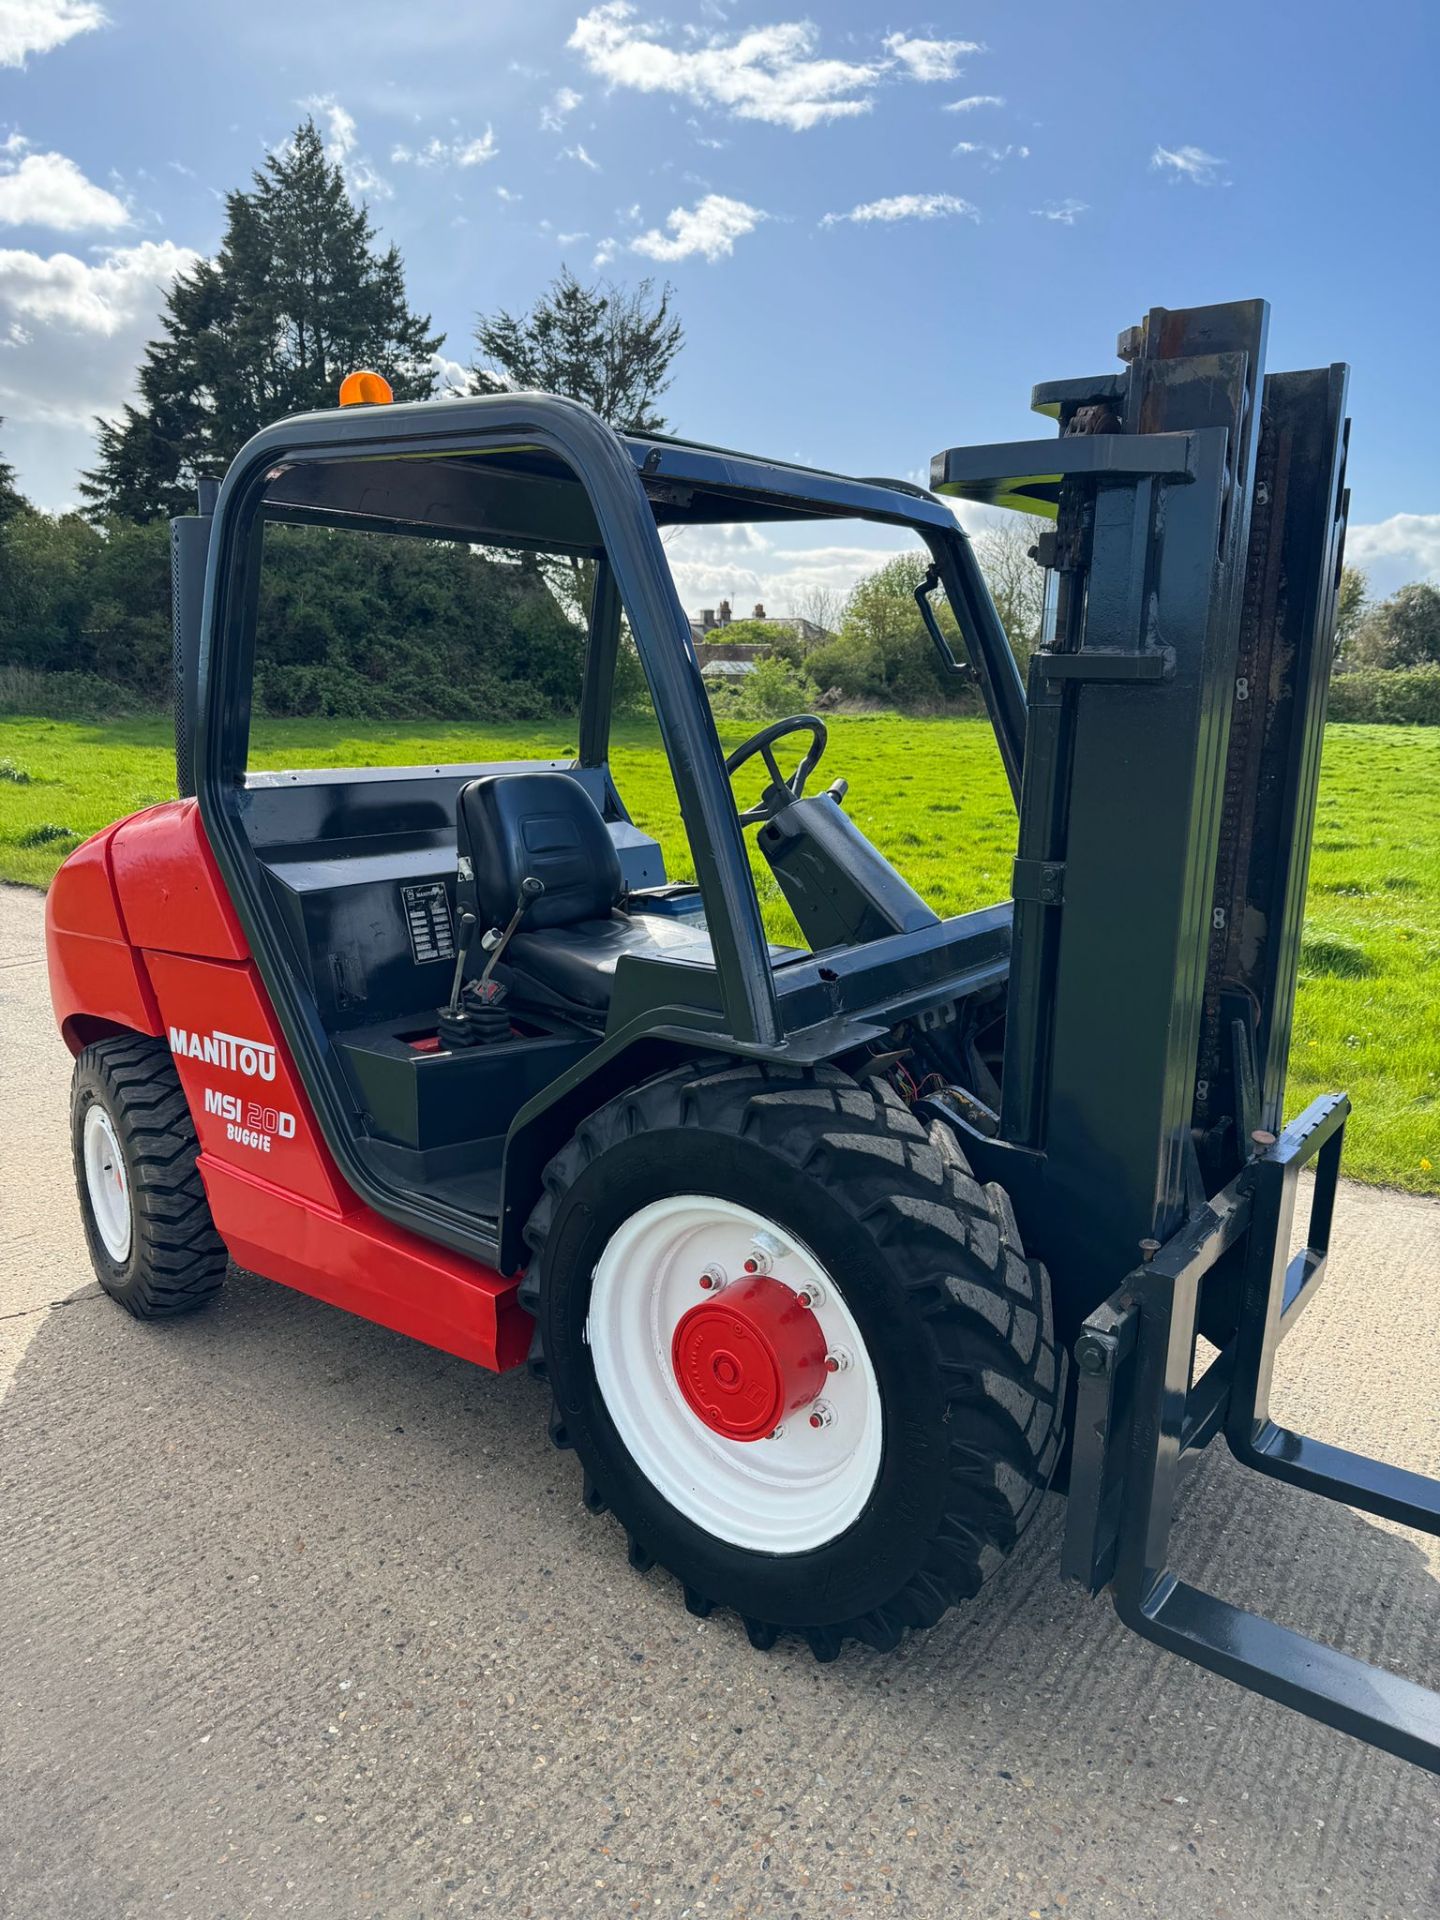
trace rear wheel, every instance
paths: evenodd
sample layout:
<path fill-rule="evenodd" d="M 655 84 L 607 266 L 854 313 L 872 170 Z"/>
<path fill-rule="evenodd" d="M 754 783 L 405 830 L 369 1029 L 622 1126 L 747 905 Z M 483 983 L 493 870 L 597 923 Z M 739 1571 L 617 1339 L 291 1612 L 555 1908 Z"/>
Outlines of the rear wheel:
<path fill-rule="evenodd" d="M 978 1590 L 1033 1516 L 1060 1452 L 1063 1381 L 1044 1270 L 1024 1258 L 1007 1199 L 973 1180 L 950 1134 L 929 1136 L 890 1087 L 825 1068 L 805 1073 L 751 1065 L 666 1075 L 597 1111 L 551 1165 L 527 1233 L 534 1255 L 521 1297 L 537 1318 L 536 1355 L 555 1393 L 554 1435 L 580 1453 L 591 1510 L 613 1509 L 628 1533 L 632 1563 L 661 1563 L 679 1576 L 693 1612 L 731 1605 L 758 1646 L 796 1630 L 826 1659 L 849 1637 L 885 1648 Z"/>
<path fill-rule="evenodd" d="M 164 1317 L 192 1310 L 210 1299 L 223 1282 L 228 1258 L 212 1220 L 197 1165 L 198 1143 L 187 1103 L 167 1047 L 157 1038 L 124 1034 L 87 1047 L 77 1058 L 72 1085 L 72 1141 L 76 1182 L 90 1257 L 100 1286 L 138 1318 Z"/>

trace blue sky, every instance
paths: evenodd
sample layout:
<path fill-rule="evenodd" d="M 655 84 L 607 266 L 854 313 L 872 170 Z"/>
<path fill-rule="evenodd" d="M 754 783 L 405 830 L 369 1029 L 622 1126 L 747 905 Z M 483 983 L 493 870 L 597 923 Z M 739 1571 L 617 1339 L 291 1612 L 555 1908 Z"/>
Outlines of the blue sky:
<path fill-rule="evenodd" d="M 218 243 L 221 191 L 239 183 L 310 105 L 385 236 L 402 247 L 412 299 L 448 332 L 447 356 L 466 361 L 475 310 L 528 304 L 558 267 L 671 280 L 689 337 L 668 405 L 676 431 L 819 464 L 918 476 L 941 445 L 1044 432 L 1026 409 L 1032 382 L 1112 365 L 1114 334 L 1148 308 L 1260 294 L 1272 300 L 1271 366 L 1352 362 L 1352 552 L 1381 590 L 1440 569 L 1440 484 L 1428 443 L 1439 290 L 1435 100 L 1440 11 L 1433 0 L 1375 0 L 1363 11 L 1328 0 L 1214 0 L 1204 8 L 928 0 L 892 11 L 849 0 L 793 8 L 783 0 L 587 6 L 574 0 L 251 1 L 233 8 L 162 0 L 0 0 L 0 445 L 42 505 L 64 506 L 91 451 L 89 416 L 120 404 L 168 274 Z M 787 594 L 786 556 L 756 553 L 739 565 L 736 590 Z M 725 585 L 725 554 L 695 555 L 690 597 Z"/>

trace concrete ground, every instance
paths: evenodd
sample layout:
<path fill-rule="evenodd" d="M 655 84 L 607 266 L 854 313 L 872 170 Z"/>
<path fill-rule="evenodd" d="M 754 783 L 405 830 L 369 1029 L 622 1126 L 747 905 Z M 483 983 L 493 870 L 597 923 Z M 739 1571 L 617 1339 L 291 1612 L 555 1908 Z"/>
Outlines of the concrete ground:
<path fill-rule="evenodd" d="M 794 1645 L 756 1655 L 733 1619 L 692 1620 L 667 1576 L 631 1574 L 617 1529 L 582 1512 L 574 1459 L 549 1450 L 541 1392 L 524 1377 L 494 1378 L 252 1276 L 234 1272 L 217 1308 L 173 1326 L 134 1323 L 93 1287 L 73 1201 L 67 1130 L 68 1058 L 50 1021 L 38 895 L 0 889 L 0 1889 L 2 1920 L 484 1915 L 721 1917 L 968 1916 L 1332 1916 L 1421 1920 L 1440 1911 L 1440 1790 L 1435 1779 L 1163 1655 L 1057 1579 L 1058 1501 L 978 1605 L 886 1658 L 852 1650 L 828 1668 Z M 1181 1565 L 1190 1576 L 1431 1684 L 1440 1683 L 1440 1568 L 1415 1537 L 1248 1475 L 1214 1449 L 1186 1494 Z M 1277 1405 L 1312 1431 L 1436 1471 L 1440 1205 L 1351 1187 L 1344 1193 L 1334 1277 L 1285 1350 Z"/>

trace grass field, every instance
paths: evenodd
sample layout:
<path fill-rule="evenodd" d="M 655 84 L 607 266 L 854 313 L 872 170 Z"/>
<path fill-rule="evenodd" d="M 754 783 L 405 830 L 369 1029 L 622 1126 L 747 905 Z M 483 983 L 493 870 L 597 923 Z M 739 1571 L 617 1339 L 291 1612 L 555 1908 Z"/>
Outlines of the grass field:
<path fill-rule="evenodd" d="M 1322 1091 L 1344 1087 L 1357 1104 L 1345 1149 L 1351 1175 L 1420 1192 L 1440 1193 L 1440 729 L 1336 725 L 1327 733 L 1290 1080 L 1291 1111 Z M 824 775 L 844 774 L 851 782 L 850 813 L 940 912 L 960 911 L 1006 896 L 1014 844 L 1014 815 L 988 726 L 984 721 L 841 717 L 834 719 Z M 96 724 L 0 717 L 0 878 L 43 887 L 76 840 L 125 813 L 173 794 L 173 760 L 167 721 L 151 719 Z M 562 755 L 575 747 L 566 731 L 291 720 L 258 722 L 251 760 L 261 767 L 431 763 Z M 616 780 L 637 822 L 662 840 L 672 878 L 692 874 L 674 794 L 653 728 L 631 722 L 617 727 L 611 757 Z M 779 938 L 794 930 L 773 882 L 760 862 L 756 877 L 768 927 Z M 752 729 L 744 723 L 721 729 L 730 746 Z"/>

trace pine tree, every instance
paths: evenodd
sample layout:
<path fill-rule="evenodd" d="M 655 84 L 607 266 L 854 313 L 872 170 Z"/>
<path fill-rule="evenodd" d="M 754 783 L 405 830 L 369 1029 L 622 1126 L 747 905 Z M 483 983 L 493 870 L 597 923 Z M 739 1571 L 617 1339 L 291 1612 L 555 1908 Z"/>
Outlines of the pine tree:
<path fill-rule="evenodd" d="M 516 389 L 535 389 L 579 399 L 621 432 L 660 432 L 667 424 L 655 405 L 670 384 L 670 369 L 684 342 L 683 326 L 671 311 L 668 286 L 655 299 L 652 281 L 645 279 L 629 290 L 602 283 L 586 287 L 565 267 L 528 313 L 517 316 L 503 310 L 477 321 L 475 343 L 487 363 L 471 367 L 471 390 L 482 395 Z"/>
<path fill-rule="evenodd" d="M 13 518 L 28 505 L 17 485 L 13 467 L 0 456 L 0 527 Z"/>
<path fill-rule="evenodd" d="M 166 299 L 162 335 L 148 346 L 138 377 L 139 397 L 115 422 L 98 421 L 99 464 L 81 482 L 91 516 L 146 520 L 188 510 L 198 474 L 222 472 L 251 433 L 288 413 L 333 406 L 344 373 L 366 365 L 386 375 L 398 400 L 426 399 L 435 389 L 434 355 L 444 340 L 407 306 L 401 257 L 394 245 L 380 253 L 368 210 L 350 203 L 341 169 L 327 160 L 315 123 L 307 119 L 253 177 L 253 187 L 228 194 L 226 230 L 218 255 L 178 277 Z"/>

